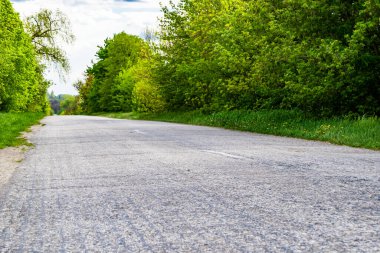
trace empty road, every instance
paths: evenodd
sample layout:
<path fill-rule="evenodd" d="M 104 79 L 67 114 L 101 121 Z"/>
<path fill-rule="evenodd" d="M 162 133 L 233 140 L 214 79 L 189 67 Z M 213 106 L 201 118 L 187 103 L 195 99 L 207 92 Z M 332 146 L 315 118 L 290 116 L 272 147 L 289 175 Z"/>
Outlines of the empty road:
<path fill-rule="evenodd" d="M 0 188 L 0 252 L 333 252 L 380 252 L 380 152 L 308 141 L 212 128 L 155 122 L 119 120 L 98 117 L 76 116 L 53 116 L 44 119 L 45 126 L 35 133 L 31 139 L 35 146 L 26 156 L 8 183 Z"/>

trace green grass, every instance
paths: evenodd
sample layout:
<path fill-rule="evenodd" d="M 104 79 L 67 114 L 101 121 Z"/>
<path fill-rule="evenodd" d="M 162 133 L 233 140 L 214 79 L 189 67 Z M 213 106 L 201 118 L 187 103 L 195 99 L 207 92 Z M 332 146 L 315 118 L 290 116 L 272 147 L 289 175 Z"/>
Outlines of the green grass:
<path fill-rule="evenodd" d="M 380 150 L 380 119 L 376 117 L 363 117 L 355 119 L 341 118 L 322 119 L 309 117 L 298 111 L 274 110 L 263 110 L 261 111 L 238 111 L 222 112 L 206 115 L 199 112 L 173 112 L 154 114 L 128 113 L 100 113 L 95 115 L 124 119 L 130 119 L 149 120 L 181 123 L 197 125 L 212 126 L 245 131 L 314 140 L 326 141 L 331 143 L 371 149 Z"/>
<path fill-rule="evenodd" d="M 25 139 L 20 137 L 20 133 L 28 130 L 28 128 L 37 123 L 46 115 L 43 113 L 0 113 L 0 149 L 11 146 L 28 145 L 28 143 Z"/>

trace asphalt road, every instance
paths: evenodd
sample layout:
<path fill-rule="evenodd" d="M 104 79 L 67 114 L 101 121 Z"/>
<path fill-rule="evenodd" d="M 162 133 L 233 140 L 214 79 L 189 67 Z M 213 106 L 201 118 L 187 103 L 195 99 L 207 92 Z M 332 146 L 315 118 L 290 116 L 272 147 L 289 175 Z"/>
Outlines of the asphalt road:
<path fill-rule="evenodd" d="M 371 151 L 321 143 L 211 128 L 154 122 L 118 120 L 96 117 L 74 116 L 61 117 L 55 116 L 44 119 L 45 126 L 31 138 L 37 147 L 30 151 L 7 185 L 0 189 L 0 252 L 333 252 L 380 252 L 380 152 Z"/>

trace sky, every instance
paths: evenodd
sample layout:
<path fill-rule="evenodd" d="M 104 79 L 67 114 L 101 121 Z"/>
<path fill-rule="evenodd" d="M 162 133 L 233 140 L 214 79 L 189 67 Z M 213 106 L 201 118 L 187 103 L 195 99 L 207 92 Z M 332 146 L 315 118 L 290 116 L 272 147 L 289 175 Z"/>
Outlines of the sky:
<path fill-rule="evenodd" d="M 91 65 L 91 60 L 95 60 L 95 55 L 98 45 L 103 45 L 104 40 L 108 37 L 112 37 L 116 33 L 123 31 L 130 34 L 141 36 L 147 27 L 155 29 L 158 25 L 158 18 L 162 16 L 160 4 L 167 5 L 170 0 L 11 0 L 14 8 L 19 13 L 22 19 L 37 12 L 43 8 L 54 10 L 59 9 L 67 15 L 72 24 L 72 30 L 76 37 L 76 41 L 71 45 L 63 47 L 66 52 L 70 62 L 71 70 L 67 76 L 65 82 L 60 80 L 57 73 L 52 67 L 47 74 L 48 79 L 53 81 L 54 85 L 48 89 L 56 94 L 78 94 L 72 84 L 76 81 L 83 78 L 83 74 L 87 67 Z"/>

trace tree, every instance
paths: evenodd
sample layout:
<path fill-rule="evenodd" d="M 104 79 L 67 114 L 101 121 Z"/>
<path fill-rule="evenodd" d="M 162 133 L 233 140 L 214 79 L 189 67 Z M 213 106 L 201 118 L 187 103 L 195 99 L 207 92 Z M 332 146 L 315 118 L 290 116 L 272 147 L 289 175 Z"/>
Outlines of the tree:
<path fill-rule="evenodd" d="M 78 102 L 79 104 L 79 110 L 86 112 L 89 112 L 90 110 L 90 101 L 91 103 L 89 96 L 94 80 L 94 76 L 91 74 L 86 74 L 85 77 L 85 81 L 78 80 L 78 81 L 73 84 L 73 85 L 77 90 L 79 94 Z"/>
<path fill-rule="evenodd" d="M 51 109 L 52 109 L 54 114 L 59 114 L 60 110 L 60 103 L 57 97 L 57 95 L 56 97 L 53 91 L 48 95 L 48 96 L 50 104 Z"/>
<path fill-rule="evenodd" d="M 46 63 L 51 63 L 55 65 L 59 71 L 63 70 L 66 73 L 69 69 L 69 62 L 63 49 L 59 45 L 61 42 L 69 44 L 74 42 L 75 37 L 71 31 L 71 25 L 69 20 L 66 15 L 59 10 L 53 11 L 46 9 L 42 9 L 37 13 L 26 18 L 25 22 L 25 30 L 30 36 L 35 49 L 41 60 L 42 60 Z"/>
<path fill-rule="evenodd" d="M 91 67 L 87 69 L 87 74 L 93 76 L 93 83 L 87 97 L 88 99 L 88 109 L 91 111 L 126 111 L 131 110 L 131 95 L 133 87 L 128 87 L 128 73 L 126 77 L 123 73 L 128 72 L 128 69 L 135 65 L 140 58 L 144 57 L 144 52 L 143 48 L 147 46 L 143 40 L 135 36 L 121 32 L 110 39 L 106 39 L 103 46 L 99 48 L 97 55 L 98 61 Z M 125 76 L 127 79 L 123 79 Z"/>
<path fill-rule="evenodd" d="M 78 111 L 78 100 L 77 96 L 65 94 L 61 95 L 58 96 L 58 97 L 60 104 L 60 109 L 59 114 L 64 115 L 69 115 L 76 114 Z"/>
<path fill-rule="evenodd" d="M 157 56 L 158 61 L 154 69 L 154 75 L 170 108 L 180 109 L 212 111 L 238 109 L 282 108 L 291 109 L 297 108 L 318 115 L 327 116 L 352 113 L 366 114 L 380 114 L 380 79 L 379 36 L 380 4 L 373 0 L 339 1 L 323 0 L 319 1 L 311 0 L 287 1 L 265 0 L 248 1 L 242 0 L 181 0 L 178 5 L 163 8 L 164 15 L 161 20 L 160 43 Z"/>
<path fill-rule="evenodd" d="M 199 110 L 206 112 L 241 109 L 299 109 L 317 116 L 328 116 L 350 114 L 380 114 L 380 59 L 379 50 L 380 4 L 374 0 L 337 1 L 325 0 L 290 0 L 286 1 L 268 0 L 180 0 L 178 5 L 171 3 L 169 7 L 164 7 L 157 40 L 148 44 L 140 39 L 123 33 L 106 40 L 104 46 L 99 48 L 97 61 L 87 72 L 95 77 L 87 98 L 90 111 L 153 111 L 162 110 L 167 107 L 173 110 Z M 146 31 L 146 39 L 150 41 L 152 33 Z"/>
<path fill-rule="evenodd" d="M 129 80 L 129 86 L 131 90 L 131 99 L 130 103 L 133 111 L 142 112 L 158 112 L 162 111 L 166 109 L 166 104 L 162 96 L 160 89 L 155 82 L 152 75 L 152 67 L 151 67 L 154 63 L 154 58 L 149 56 L 146 58 L 142 58 L 132 67 L 127 72 L 128 76 L 129 77 L 123 80 Z"/>
<path fill-rule="evenodd" d="M 14 10 L 9 0 L 0 0 L 0 91 L 0 111 L 42 111 L 47 110 L 48 106 L 46 91 L 49 84 L 43 77 L 42 72 L 42 66 L 37 62 L 36 53 L 31 42 L 31 38 L 24 32 L 23 25 L 18 15 Z"/>

